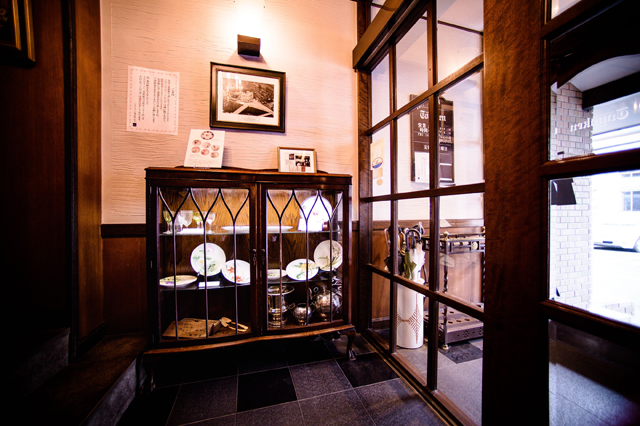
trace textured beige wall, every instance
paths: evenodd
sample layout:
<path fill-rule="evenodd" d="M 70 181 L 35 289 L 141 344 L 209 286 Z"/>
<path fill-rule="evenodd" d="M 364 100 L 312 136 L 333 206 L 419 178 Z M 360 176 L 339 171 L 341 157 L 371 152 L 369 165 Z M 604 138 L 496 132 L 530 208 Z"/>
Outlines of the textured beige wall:
<path fill-rule="evenodd" d="M 351 52 L 356 43 L 356 2 L 344 0 L 265 0 L 260 59 L 248 60 L 238 55 L 236 43 L 238 21 L 233 0 L 192 0 L 188 1 L 148 0 L 102 0 L 103 113 L 102 130 L 102 223 L 144 223 L 144 168 L 150 166 L 182 166 L 190 128 L 209 128 L 210 62 L 264 68 L 286 73 L 286 133 L 226 130 L 223 166 L 260 169 L 277 167 L 277 146 L 316 148 L 319 169 L 327 172 L 351 174 L 354 178 L 354 194 L 357 194 L 356 75 L 351 67 Z M 135 66 L 180 73 L 179 131 L 177 136 L 126 132 L 127 66 Z M 357 219 L 357 208 L 352 217 Z"/>

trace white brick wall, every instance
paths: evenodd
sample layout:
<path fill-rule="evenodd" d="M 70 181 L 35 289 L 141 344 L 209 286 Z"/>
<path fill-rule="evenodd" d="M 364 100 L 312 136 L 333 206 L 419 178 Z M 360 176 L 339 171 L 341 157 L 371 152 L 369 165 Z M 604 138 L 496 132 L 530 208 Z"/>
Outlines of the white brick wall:
<path fill-rule="evenodd" d="M 590 301 L 591 291 L 591 253 L 592 249 L 590 212 L 591 194 L 590 178 L 573 178 L 573 186 L 577 204 L 560 206 L 555 205 L 551 206 L 550 223 L 550 298 L 574 306 L 586 309 Z M 584 128 L 582 123 L 592 116 L 591 112 L 582 110 L 582 93 L 570 83 L 560 88 L 558 95 L 551 93 L 551 127 L 550 156 L 552 160 L 592 153 L 590 128 Z"/>

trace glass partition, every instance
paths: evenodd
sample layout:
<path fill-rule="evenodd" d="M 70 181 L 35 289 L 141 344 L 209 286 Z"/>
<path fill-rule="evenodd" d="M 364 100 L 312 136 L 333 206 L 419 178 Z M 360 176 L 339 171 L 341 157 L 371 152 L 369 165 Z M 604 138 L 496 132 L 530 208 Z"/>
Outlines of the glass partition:
<path fill-rule="evenodd" d="M 636 170 L 550 180 L 551 205 L 550 218 L 550 280 L 549 297 L 559 302 L 580 308 L 611 319 L 640 326 L 640 295 L 637 278 L 640 274 L 640 170 Z"/>
<path fill-rule="evenodd" d="M 483 127 L 482 112 L 483 106 L 482 99 L 483 75 L 482 70 L 463 80 L 443 93 L 440 98 L 440 127 L 438 132 L 440 152 L 440 185 L 459 185 L 484 182 Z"/>
<path fill-rule="evenodd" d="M 438 20 L 437 27 L 438 34 L 437 47 L 438 81 L 442 80 L 482 53 L 483 49 L 483 25 L 484 21 L 482 0 L 463 1 L 459 0 L 438 0 L 437 5 Z"/>

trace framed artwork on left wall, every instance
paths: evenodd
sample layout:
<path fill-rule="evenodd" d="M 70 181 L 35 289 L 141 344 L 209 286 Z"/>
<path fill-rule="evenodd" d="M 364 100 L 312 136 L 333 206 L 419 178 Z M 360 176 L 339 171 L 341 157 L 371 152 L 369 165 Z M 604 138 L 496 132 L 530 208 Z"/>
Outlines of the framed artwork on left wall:
<path fill-rule="evenodd" d="M 285 132 L 285 88 L 286 84 L 285 73 L 262 69 L 227 65 L 211 63 L 210 126 L 222 128 L 279 132 Z"/>
<path fill-rule="evenodd" d="M 0 62 L 4 64 L 15 65 L 23 65 L 31 66 L 35 64 L 35 54 L 31 5 L 30 0 L 0 0 Z"/>

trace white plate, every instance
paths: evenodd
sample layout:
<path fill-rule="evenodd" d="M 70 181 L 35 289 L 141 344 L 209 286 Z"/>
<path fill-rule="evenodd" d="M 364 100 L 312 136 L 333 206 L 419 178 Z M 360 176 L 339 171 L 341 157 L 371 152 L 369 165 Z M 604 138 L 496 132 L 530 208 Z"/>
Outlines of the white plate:
<path fill-rule="evenodd" d="M 269 269 L 267 272 L 267 276 L 268 280 L 279 280 L 281 275 L 283 279 L 284 278 L 287 277 L 287 273 L 285 270 L 275 269 Z"/>
<path fill-rule="evenodd" d="M 228 280 L 232 282 L 236 282 L 239 284 L 245 284 L 250 282 L 250 266 L 248 262 L 241 260 L 235 260 L 231 260 L 227 261 L 222 269 L 222 273 L 224 277 Z M 234 266 L 236 270 L 234 274 Z"/>
<path fill-rule="evenodd" d="M 310 279 L 315 276 L 318 272 L 318 267 L 313 261 L 304 259 L 298 259 L 291 262 L 287 265 L 286 272 L 289 277 L 295 280 L 302 281 L 307 280 L 307 268 L 308 270 L 308 278 Z"/>
<path fill-rule="evenodd" d="M 249 226 L 235 226 L 235 233 L 238 234 L 245 234 L 249 233 Z M 228 232 L 233 233 L 234 231 L 234 226 L 224 226 L 221 228 Z"/>
<path fill-rule="evenodd" d="M 187 285 L 192 283 L 197 280 L 197 276 L 185 275 L 176 275 L 176 286 L 178 287 Z M 159 285 L 163 286 L 168 286 L 173 287 L 174 285 L 174 276 L 170 276 L 160 279 Z"/>
<path fill-rule="evenodd" d="M 206 252 L 207 274 L 209 277 L 219 273 L 226 260 L 226 256 L 223 250 L 218 245 L 211 243 L 206 243 Z M 205 261 L 204 244 L 199 244 L 193 251 L 191 255 L 191 266 L 197 274 L 204 275 L 204 263 Z"/>
<path fill-rule="evenodd" d="M 302 231 L 306 230 L 308 222 L 308 229 L 311 231 L 321 231 L 323 223 L 328 222 L 333 211 L 331 203 L 323 197 L 312 196 L 304 200 L 301 205 L 299 225 L 297 230 Z"/>
<path fill-rule="evenodd" d="M 342 264 L 343 256 L 342 257 L 343 250 L 341 245 L 337 241 L 326 240 L 319 244 L 314 251 L 314 261 L 320 269 L 324 271 L 335 270 Z M 329 261 L 330 250 L 332 250 L 331 261 Z"/>
<path fill-rule="evenodd" d="M 274 226 L 267 226 L 267 229 L 268 233 L 278 233 L 280 230 L 280 226 L 276 225 L 272 225 Z M 284 224 L 281 228 L 283 233 L 284 232 L 285 232 L 292 228 L 292 226 L 284 226 Z"/>

